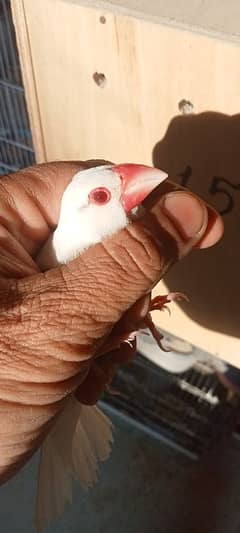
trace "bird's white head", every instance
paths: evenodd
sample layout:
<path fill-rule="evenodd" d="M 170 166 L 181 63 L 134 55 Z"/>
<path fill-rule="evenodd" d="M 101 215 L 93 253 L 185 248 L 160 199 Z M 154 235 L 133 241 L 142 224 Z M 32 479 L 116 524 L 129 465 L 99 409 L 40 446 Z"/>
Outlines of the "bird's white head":
<path fill-rule="evenodd" d="M 167 178 L 167 174 L 160 170 L 142 165 L 130 164 L 121 165 L 107 165 L 93 168 L 78 172 L 73 178 L 63 194 L 60 212 L 59 223 L 53 237 L 53 245 L 58 263 L 65 263 L 76 257 L 84 250 L 90 246 L 99 242 L 127 226 L 132 211 L 163 181 Z"/>

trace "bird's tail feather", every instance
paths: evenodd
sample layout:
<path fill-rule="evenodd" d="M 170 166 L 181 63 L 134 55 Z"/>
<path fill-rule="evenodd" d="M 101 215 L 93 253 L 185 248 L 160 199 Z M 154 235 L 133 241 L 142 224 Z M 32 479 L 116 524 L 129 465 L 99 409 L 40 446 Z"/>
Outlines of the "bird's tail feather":
<path fill-rule="evenodd" d="M 45 527 L 61 515 L 67 503 L 72 503 L 72 479 L 78 480 L 85 489 L 90 487 L 97 481 L 98 473 L 98 461 L 104 461 L 109 457 L 113 440 L 113 427 L 111 421 L 96 407 L 82 405 L 72 396 L 67 405 L 41 447 L 36 514 L 36 525 L 38 533 Z"/>

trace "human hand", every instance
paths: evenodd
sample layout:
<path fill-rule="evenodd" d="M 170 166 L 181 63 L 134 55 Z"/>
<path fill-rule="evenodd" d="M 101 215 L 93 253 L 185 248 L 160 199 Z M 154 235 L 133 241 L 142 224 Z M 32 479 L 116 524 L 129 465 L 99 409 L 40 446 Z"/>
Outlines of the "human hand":
<path fill-rule="evenodd" d="M 27 169 L 0 180 L 0 210 L 1 214 L 0 241 L 1 250 L 0 265 L 0 295 L 1 299 L 0 322 L 0 355 L 2 362 L 0 372 L 0 473 L 2 482 L 15 472 L 40 444 L 56 415 L 62 407 L 67 395 L 76 390 L 80 400 L 87 403 L 96 401 L 117 364 L 121 364 L 132 357 L 134 350 L 127 346 L 120 352 L 116 347 L 116 338 L 121 337 L 129 323 L 129 312 L 133 324 L 137 325 L 147 311 L 147 294 L 172 264 L 196 246 L 207 247 L 215 243 L 222 235 L 222 223 L 217 214 L 192 195 L 183 192 L 173 193 L 175 186 L 168 181 L 161 189 L 161 196 L 156 193 L 149 202 L 147 216 L 140 222 L 136 222 L 106 241 L 87 250 L 81 257 L 65 266 L 41 274 L 34 260 L 39 250 L 57 224 L 61 197 L 65 188 L 78 169 L 97 164 L 92 162 L 85 164 L 68 162 L 43 165 Z M 163 196 L 164 191 L 170 193 L 168 200 L 171 216 L 167 217 L 166 206 Z"/>

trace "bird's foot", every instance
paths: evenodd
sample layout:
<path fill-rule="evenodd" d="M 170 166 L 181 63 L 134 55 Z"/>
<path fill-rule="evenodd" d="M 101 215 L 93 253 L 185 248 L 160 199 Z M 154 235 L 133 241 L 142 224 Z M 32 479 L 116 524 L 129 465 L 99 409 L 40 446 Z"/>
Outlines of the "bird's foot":
<path fill-rule="evenodd" d="M 183 293 L 179 292 L 172 292 L 166 295 L 161 295 L 157 296 L 151 300 L 149 311 L 150 312 L 157 310 L 161 311 L 166 309 L 170 312 L 169 308 L 168 308 L 167 304 L 172 302 L 173 301 L 179 301 L 183 300 L 185 301 L 189 301 L 188 297 Z"/>
<path fill-rule="evenodd" d="M 158 345 L 163 351 L 167 352 L 172 351 L 163 345 L 162 340 L 165 337 L 159 331 L 155 325 L 153 321 L 151 316 L 151 312 L 155 311 L 159 311 L 168 310 L 169 314 L 170 311 L 167 304 L 173 301 L 180 301 L 182 300 L 189 301 L 186 295 L 180 292 L 173 292 L 166 295 L 161 295 L 157 296 L 151 300 L 148 314 L 143 321 L 144 326 L 149 330 L 156 341 Z"/>

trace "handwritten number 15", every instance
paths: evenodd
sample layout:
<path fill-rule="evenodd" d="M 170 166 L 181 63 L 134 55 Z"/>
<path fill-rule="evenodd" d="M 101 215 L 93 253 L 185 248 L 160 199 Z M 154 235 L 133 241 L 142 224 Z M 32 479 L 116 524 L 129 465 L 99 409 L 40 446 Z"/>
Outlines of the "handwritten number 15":
<path fill-rule="evenodd" d="M 212 180 L 209 189 L 209 193 L 216 196 L 216 195 L 220 194 L 225 197 L 225 202 L 226 200 L 225 206 L 220 212 L 221 216 L 222 215 L 229 213 L 233 210 L 234 206 L 234 191 L 240 191 L 240 184 L 234 184 L 225 178 L 216 176 Z M 188 187 L 189 182 L 192 175 L 192 169 L 190 165 L 188 165 L 183 172 L 179 173 L 180 180 L 180 184 L 184 187 Z"/>

